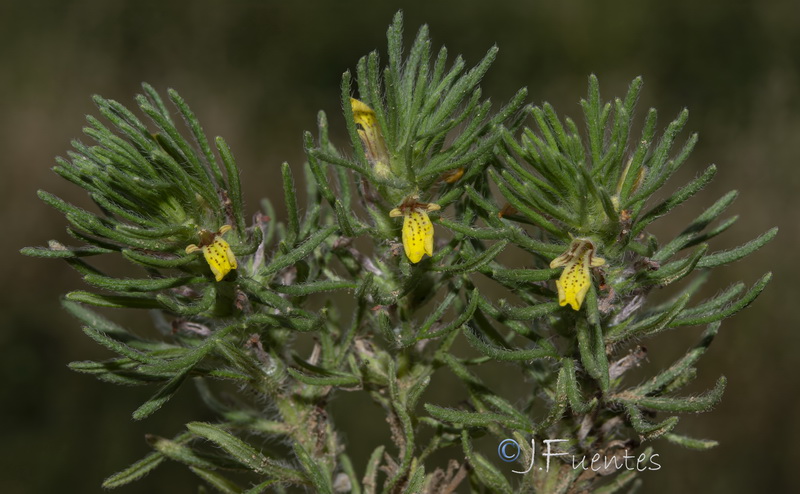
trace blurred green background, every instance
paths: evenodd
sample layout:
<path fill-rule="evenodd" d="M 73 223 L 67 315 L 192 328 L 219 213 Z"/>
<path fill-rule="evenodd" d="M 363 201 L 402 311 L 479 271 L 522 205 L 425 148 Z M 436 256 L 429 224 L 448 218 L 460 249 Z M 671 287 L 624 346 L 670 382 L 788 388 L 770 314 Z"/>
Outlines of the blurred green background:
<path fill-rule="evenodd" d="M 500 104 L 522 86 L 528 86 L 532 103 L 551 102 L 561 114 L 580 120 L 578 99 L 585 94 L 588 73 L 597 73 L 605 98 L 622 95 L 633 76 L 645 77 L 638 117 L 651 105 L 659 109 L 661 126 L 686 106 L 690 111 L 688 130 L 700 132 L 700 143 L 681 174 L 687 180 L 713 161 L 720 169 L 713 185 L 658 226 L 657 234 L 670 234 L 723 193 L 736 187 L 742 194 L 731 210 L 742 220 L 711 246 L 716 249 L 738 245 L 776 225 L 782 228 L 776 240 L 751 258 L 713 273 L 708 290 L 713 293 L 740 279 L 751 285 L 765 270 L 776 273 L 773 282 L 750 309 L 723 323 L 721 334 L 701 363 L 695 392 L 710 387 L 721 373 L 730 378 L 723 402 L 711 414 L 683 417 L 678 432 L 720 440 L 720 447 L 702 454 L 658 443 L 662 470 L 645 475 L 645 492 L 789 492 L 796 488 L 800 417 L 797 298 L 800 185 L 800 5 L 796 0 L 628 1 L 511 1 L 469 2 L 462 0 L 398 2 L 138 1 L 77 0 L 68 2 L 31 0 L 0 2 L 0 199 L 4 240 L 0 242 L 3 282 L 0 341 L 0 493 L 99 492 L 102 479 L 149 452 L 143 434 L 175 435 L 187 420 L 214 420 L 188 387 L 153 417 L 140 424 L 129 416 L 154 388 L 119 388 L 67 370 L 68 361 L 108 358 L 59 308 L 58 295 L 83 286 L 78 275 L 61 262 L 22 258 L 17 249 L 56 238 L 68 242 L 63 217 L 36 199 L 40 187 L 77 203 L 87 203 L 82 192 L 50 172 L 54 156 L 66 154 L 71 139 L 80 137 L 84 114 L 96 113 L 89 97 L 96 93 L 132 106 L 141 81 L 180 90 L 210 135 L 224 135 L 239 160 L 251 213 L 263 195 L 281 201 L 278 176 L 281 161 L 302 165 L 302 131 L 314 129 L 317 110 L 327 111 L 336 137 L 344 133 L 339 108 L 339 76 L 372 49 L 384 50 L 386 28 L 398 7 L 405 11 L 407 40 L 426 22 L 437 47 L 443 44 L 473 65 L 496 42 L 502 51 L 483 84 L 484 94 Z M 359 428 L 361 410 L 375 412 L 363 397 L 340 397 L 335 407 L 349 412 L 339 420 L 356 455 L 357 470 L 362 473 L 364 457 L 384 436 Z M 179 465 L 167 464 L 140 482 L 118 492 L 195 493 L 200 480 Z M 701 328 L 687 328 L 650 343 L 645 373 L 664 367 L 697 339 Z M 146 328 L 146 318 L 131 318 L 131 326 Z M 378 413 L 372 422 L 385 427 Z"/>

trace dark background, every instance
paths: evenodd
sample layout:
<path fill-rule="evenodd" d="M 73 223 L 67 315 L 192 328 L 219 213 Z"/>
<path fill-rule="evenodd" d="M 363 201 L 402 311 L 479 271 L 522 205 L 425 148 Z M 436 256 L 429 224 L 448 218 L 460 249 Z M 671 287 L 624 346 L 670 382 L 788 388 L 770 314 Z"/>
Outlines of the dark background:
<path fill-rule="evenodd" d="M 67 242 L 64 218 L 35 198 L 40 187 L 75 202 L 85 203 L 84 193 L 50 172 L 54 156 L 66 154 L 71 139 L 80 137 L 84 114 L 96 113 L 89 96 L 96 93 L 132 106 L 141 81 L 180 90 L 211 136 L 224 135 L 240 162 L 251 213 L 263 195 L 281 201 L 278 176 L 281 161 L 302 165 L 302 130 L 313 130 L 318 109 L 327 111 L 336 137 L 343 135 L 339 101 L 339 76 L 372 49 L 385 50 L 385 30 L 398 7 L 405 9 L 407 42 L 423 22 L 429 24 L 436 49 L 442 44 L 474 65 L 495 42 L 502 49 L 482 88 L 497 104 L 506 100 L 521 86 L 528 86 L 532 103 L 548 102 L 580 123 L 579 98 L 585 94 L 587 74 L 597 73 L 605 98 L 622 95 L 633 76 L 642 75 L 645 81 L 638 117 L 650 106 L 659 108 L 661 128 L 684 107 L 690 108 L 689 131 L 699 131 L 701 140 L 681 175 L 687 180 L 713 162 L 720 167 L 715 183 L 657 228 L 663 234 L 673 233 L 727 190 L 738 188 L 742 195 L 730 210 L 742 220 L 711 246 L 716 249 L 740 244 L 776 225 L 782 229 L 777 239 L 749 260 L 716 270 L 709 283 L 710 294 L 740 279 L 751 285 L 764 271 L 774 271 L 775 279 L 752 307 L 723 324 L 721 334 L 701 363 L 693 392 L 709 388 L 721 373 L 730 378 L 723 402 L 710 414 L 683 417 L 676 431 L 719 440 L 719 448 L 698 453 L 656 442 L 662 470 L 645 475 L 645 492 L 789 492 L 795 484 L 800 434 L 797 312 L 800 152 L 800 8 L 796 1 L 675 0 L 595 1 L 388 2 L 142 1 L 77 0 L 0 2 L 0 205 L 2 280 L 0 327 L 0 493 L 99 492 L 102 479 L 148 453 L 144 433 L 174 436 L 187 420 L 214 420 L 188 387 L 151 419 L 134 423 L 129 414 L 156 390 L 152 388 L 119 388 L 67 370 L 68 361 L 108 358 L 59 308 L 58 295 L 83 286 L 79 276 L 62 262 L 22 258 L 17 249 L 56 238 Z M 371 410 L 373 427 L 385 430 L 381 417 L 361 398 L 341 398 L 336 405 L 360 474 L 365 456 L 386 435 L 360 427 L 361 411 Z M 144 480 L 118 492 L 195 492 L 200 481 L 181 466 L 167 463 Z M 697 339 L 700 328 L 684 328 L 649 344 L 650 359 L 643 375 L 669 364 Z M 507 398 L 522 390 L 506 383 L 501 389 Z M 146 328 L 147 320 L 131 316 L 130 326 Z M 483 453 L 494 459 L 490 444 Z"/>

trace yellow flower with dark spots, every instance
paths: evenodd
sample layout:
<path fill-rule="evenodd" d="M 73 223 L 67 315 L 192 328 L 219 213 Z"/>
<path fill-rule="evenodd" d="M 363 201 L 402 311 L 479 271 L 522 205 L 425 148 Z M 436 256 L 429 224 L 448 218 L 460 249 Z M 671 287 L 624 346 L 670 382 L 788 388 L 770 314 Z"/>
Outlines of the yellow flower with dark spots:
<path fill-rule="evenodd" d="M 549 265 L 552 269 L 564 266 L 564 270 L 556 283 L 560 306 L 570 305 L 575 310 L 579 310 L 591 285 L 591 279 L 590 268 L 605 265 L 605 259 L 595 256 L 595 246 L 591 240 L 583 238 L 576 238 L 572 242 L 568 251 L 553 260 Z"/>
<path fill-rule="evenodd" d="M 387 178 L 390 174 L 390 163 L 388 151 L 376 114 L 370 107 L 361 101 L 354 98 L 350 98 L 351 107 L 358 134 L 365 152 L 366 158 L 373 167 L 377 176 L 381 178 Z"/>
<path fill-rule="evenodd" d="M 433 226 L 427 213 L 441 209 L 439 205 L 431 203 L 418 203 L 416 195 L 408 198 L 397 208 L 390 211 L 390 217 L 396 217 L 403 216 L 402 240 L 406 256 L 413 263 L 419 263 L 425 254 L 433 256 L 433 237 L 434 233 Z"/>
<path fill-rule="evenodd" d="M 221 236 L 232 229 L 230 225 L 223 225 L 216 233 L 206 230 L 200 230 L 200 246 L 193 244 L 186 247 L 185 252 L 188 254 L 198 251 L 202 251 L 206 261 L 211 269 L 217 282 L 221 281 L 231 270 L 237 269 L 237 261 L 229 245 Z"/>

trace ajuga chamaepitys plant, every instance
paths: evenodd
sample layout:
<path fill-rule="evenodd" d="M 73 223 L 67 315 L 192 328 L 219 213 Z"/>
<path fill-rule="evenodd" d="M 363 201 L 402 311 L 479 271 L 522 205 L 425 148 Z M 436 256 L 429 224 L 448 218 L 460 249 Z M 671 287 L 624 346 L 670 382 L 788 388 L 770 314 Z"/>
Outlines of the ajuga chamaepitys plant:
<path fill-rule="evenodd" d="M 252 218 L 245 212 L 236 163 L 224 140 L 216 138 L 213 148 L 187 104 L 170 89 L 167 102 L 148 84 L 136 101 L 144 119 L 115 101 L 94 97 L 102 120 L 89 116 L 85 133 L 94 143 L 77 141 L 53 170 L 88 192 L 97 210 L 84 210 L 43 191 L 39 197 L 66 216 L 75 248 L 52 240 L 48 247 L 23 249 L 27 255 L 65 259 L 96 290 L 67 293 L 63 306 L 82 322 L 84 333 L 117 355 L 104 362 L 72 362 L 71 368 L 113 383 L 155 386 L 154 396 L 132 413 L 141 420 L 165 405 L 180 387 L 191 383 L 218 418 L 212 423 L 191 422 L 171 437 L 148 436 L 153 452 L 104 481 L 107 488 L 134 481 L 167 460 L 184 464 L 219 492 L 423 493 L 472 492 L 615 492 L 636 486 L 637 468 L 627 468 L 629 458 L 653 467 L 659 438 L 699 450 L 713 446 L 713 440 L 685 437 L 676 430 L 680 413 L 708 411 L 723 395 L 724 379 L 702 395 L 681 393 L 724 319 L 749 305 L 769 282 L 769 273 L 748 288 L 738 283 L 703 301 L 695 296 L 711 269 L 743 258 L 775 237 L 775 229 L 738 248 L 712 252 L 708 242 L 734 224 L 736 217 L 716 222 L 737 195 L 731 191 L 706 208 L 675 239 L 656 239 L 648 226 L 701 191 L 717 171 L 713 165 L 659 202 L 650 199 L 688 158 L 697 136 L 674 148 L 688 115 L 684 110 L 659 133 L 655 109 L 646 113 L 640 134 L 633 135 L 634 108 L 642 83 L 636 78 L 623 98 L 604 103 L 594 75 L 582 105 L 585 129 L 548 106 L 527 106 L 525 89 L 496 109 L 478 86 L 497 53 L 493 47 L 473 69 L 443 48 L 433 53 L 426 26 L 421 28 L 405 57 L 402 52 L 402 17 L 398 13 L 388 31 L 388 63 L 372 52 L 342 78 L 341 104 L 350 142 L 335 144 L 329 140 L 327 115 L 319 113 L 317 134 L 305 134 L 306 164 L 299 180 L 286 163 L 280 166 L 287 216 L 278 220 L 269 199 Z M 378 447 L 368 459 L 354 461 L 329 405 L 334 394 L 368 395 L 385 414 L 393 442 Z M 696 345 L 666 370 L 647 367 L 641 343 L 654 334 L 687 326 L 705 327 Z M 151 309 L 160 336 L 145 339 L 89 307 Z M 478 368 L 499 361 L 510 377 L 526 383 L 526 395 L 506 400 L 480 379 Z M 120 278 L 91 265 L 94 256 L 120 256 L 142 269 L 140 278 Z M 447 373 L 461 381 L 461 405 L 442 403 L 426 389 Z M 687 278 L 672 299 L 653 304 L 653 291 Z M 458 452 L 447 465 L 437 465 L 430 455 L 446 447 Z M 301 353 L 296 344 L 301 333 L 313 334 L 313 350 Z M 474 440 L 492 436 L 499 449 L 481 453 Z M 628 370 L 641 365 L 653 377 L 626 379 Z M 603 468 L 589 468 L 573 458 L 603 458 Z M 304 188 L 306 205 L 299 206 L 297 188 Z"/>

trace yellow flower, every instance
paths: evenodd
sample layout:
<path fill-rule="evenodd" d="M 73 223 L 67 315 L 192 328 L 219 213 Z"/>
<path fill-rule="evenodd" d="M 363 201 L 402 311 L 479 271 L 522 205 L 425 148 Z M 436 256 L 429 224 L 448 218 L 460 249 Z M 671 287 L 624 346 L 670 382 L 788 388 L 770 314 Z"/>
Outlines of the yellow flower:
<path fill-rule="evenodd" d="M 193 244 L 186 247 L 185 252 L 188 254 L 201 250 L 214 275 L 217 282 L 221 281 L 231 270 L 237 269 L 237 261 L 229 245 L 221 236 L 232 228 L 228 225 L 223 225 L 216 233 L 206 230 L 199 231 L 201 240 L 199 246 Z"/>
<path fill-rule="evenodd" d="M 389 156 L 386 144 L 378 121 L 375 113 L 368 105 L 354 98 L 350 98 L 350 102 L 357 131 L 361 140 L 365 153 L 367 159 L 374 168 L 376 175 L 380 178 L 387 178 L 391 173 L 389 165 Z"/>
<path fill-rule="evenodd" d="M 565 267 L 560 277 L 556 282 L 560 306 L 570 305 L 575 310 L 579 310 L 591 285 L 590 268 L 605 265 L 605 260 L 595 256 L 595 246 L 589 239 L 581 238 L 576 238 L 572 242 L 568 251 L 553 260 L 550 264 L 550 268 Z"/>
<path fill-rule="evenodd" d="M 402 238 L 405 254 L 412 263 L 419 263 L 425 254 L 433 256 L 433 226 L 427 213 L 441 209 L 439 205 L 431 203 L 421 203 L 417 202 L 418 197 L 413 196 L 408 198 L 397 208 L 390 211 L 390 217 L 404 216 Z"/>

